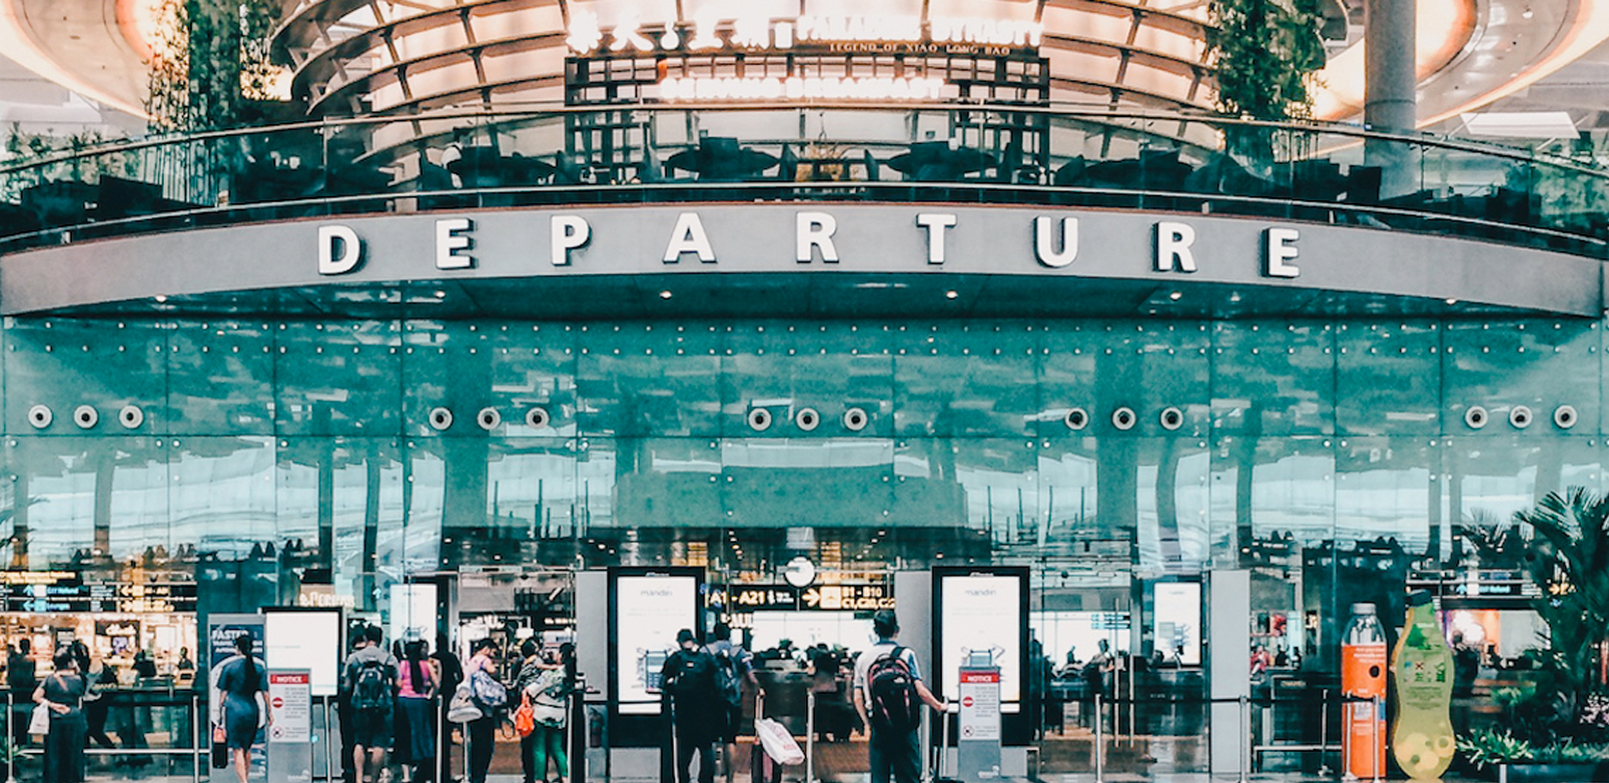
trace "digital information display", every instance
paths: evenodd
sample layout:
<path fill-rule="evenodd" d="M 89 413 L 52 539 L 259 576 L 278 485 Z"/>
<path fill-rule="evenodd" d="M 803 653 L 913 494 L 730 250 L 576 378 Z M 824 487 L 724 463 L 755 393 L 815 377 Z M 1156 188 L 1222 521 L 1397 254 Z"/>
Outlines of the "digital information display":
<path fill-rule="evenodd" d="M 272 670 L 307 670 L 311 676 L 311 695 L 316 696 L 333 696 L 337 694 L 340 676 L 342 613 L 337 610 L 280 610 L 266 608 L 263 615 L 266 638 L 266 662 Z"/>
<path fill-rule="evenodd" d="M 657 715 L 660 711 L 659 676 L 666 659 L 677 649 L 676 636 L 680 629 L 697 629 L 698 582 L 693 576 L 621 576 L 616 580 L 617 622 L 616 632 L 617 692 L 615 696 L 621 714 Z"/>
<path fill-rule="evenodd" d="M 1021 646 L 1024 618 L 1020 610 L 1022 583 L 1018 576 L 975 573 L 941 576 L 941 638 L 938 658 L 943 694 L 950 699 L 960 692 L 959 670 L 964 666 L 976 667 L 994 665 L 1000 668 L 1000 696 L 1004 712 L 1016 712 L 1021 699 L 1021 663 L 1024 652 Z"/>
<path fill-rule="evenodd" d="M 389 589 L 390 605 L 388 639 L 402 641 L 425 640 L 434 646 L 437 629 L 437 616 L 438 586 L 433 583 L 392 584 Z"/>
<path fill-rule="evenodd" d="M 1157 647 L 1168 657 L 1177 657 L 1181 666 L 1200 666 L 1201 659 L 1201 584 L 1192 582 L 1161 582 L 1154 585 L 1153 635 Z"/>

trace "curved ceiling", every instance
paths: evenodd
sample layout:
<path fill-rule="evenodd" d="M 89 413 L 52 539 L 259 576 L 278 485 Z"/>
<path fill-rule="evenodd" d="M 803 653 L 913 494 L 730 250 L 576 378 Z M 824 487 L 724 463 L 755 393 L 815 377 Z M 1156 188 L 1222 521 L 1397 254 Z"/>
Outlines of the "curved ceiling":
<path fill-rule="evenodd" d="M 558 41 L 567 19 L 578 10 L 590 10 L 606 21 L 635 16 L 691 19 L 699 14 L 779 12 L 783 16 L 798 15 L 800 0 L 410 0 L 302 0 L 289 4 L 291 16 L 277 42 L 297 73 L 297 85 L 317 102 L 335 98 L 345 114 L 354 106 L 401 110 L 484 100 L 493 84 L 500 101 L 554 100 L 553 82 L 567 49 Z M 880 12 L 1040 20 L 1045 26 L 1044 51 L 1055 79 L 1053 101 L 1206 107 L 1212 98 L 1199 33 L 1206 5 L 1196 0 L 1162 3 L 1116 0 L 890 0 Z M 1471 110 L 1525 88 L 1609 39 L 1609 0 L 1419 0 L 1420 125 Z M 156 0 L 0 0 L 0 49 L 32 71 L 105 105 L 142 116 Z M 1353 119 L 1361 112 L 1363 41 L 1335 55 L 1322 73 L 1315 117 L 1332 120 Z M 865 6 L 858 0 L 804 0 L 808 12 L 855 14 Z M 424 16 L 446 17 L 450 24 L 419 24 Z M 411 75 L 423 83 L 422 92 L 407 83 Z"/>

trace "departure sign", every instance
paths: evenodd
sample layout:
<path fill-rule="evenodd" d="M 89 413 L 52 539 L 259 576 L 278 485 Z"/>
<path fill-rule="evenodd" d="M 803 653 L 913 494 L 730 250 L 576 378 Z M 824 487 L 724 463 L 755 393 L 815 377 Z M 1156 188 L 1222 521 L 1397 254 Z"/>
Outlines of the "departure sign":
<path fill-rule="evenodd" d="M 0 590 L 6 611 L 39 613 L 50 612 L 75 612 L 144 613 L 193 612 L 196 607 L 196 585 L 192 583 L 136 583 L 118 582 L 84 583 L 77 574 L 64 574 L 57 580 L 31 580 L 0 577 Z"/>
<path fill-rule="evenodd" d="M 804 609 L 835 610 L 865 610 L 892 609 L 895 605 L 892 589 L 885 585 L 824 585 L 806 590 L 801 597 Z"/>

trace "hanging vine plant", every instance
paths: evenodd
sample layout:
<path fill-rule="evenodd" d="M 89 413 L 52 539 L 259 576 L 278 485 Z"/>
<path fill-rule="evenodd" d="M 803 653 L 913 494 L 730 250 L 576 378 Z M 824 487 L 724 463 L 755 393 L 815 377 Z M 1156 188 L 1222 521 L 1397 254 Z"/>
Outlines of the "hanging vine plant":
<path fill-rule="evenodd" d="M 152 63 L 146 108 L 156 128 L 175 131 L 204 131 L 244 127 L 287 118 L 292 110 L 287 102 L 274 96 L 274 85 L 281 71 L 269 58 L 270 38 L 282 12 L 279 0 L 162 0 L 158 47 Z"/>
<path fill-rule="evenodd" d="M 1311 118 L 1315 74 L 1325 63 L 1325 50 L 1319 31 L 1322 22 L 1320 0 L 1212 0 L 1209 6 L 1210 27 L 1206 35 L 1217 87 L 1217 108 L 1225 114 L 1241 118 L 1271 121 Z M 1231 150 L 1267 154 L 1272 134 L 1260 129 L 1246 129 L 1228 134 Z M 1246 147 L 1255 143 L 1257 150 Z"/>

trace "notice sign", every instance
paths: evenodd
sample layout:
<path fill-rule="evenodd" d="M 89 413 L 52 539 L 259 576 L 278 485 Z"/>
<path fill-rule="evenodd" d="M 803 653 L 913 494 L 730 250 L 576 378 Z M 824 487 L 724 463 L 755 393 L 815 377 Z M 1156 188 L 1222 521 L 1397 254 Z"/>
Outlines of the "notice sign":
<path fill-rule="evenodd" d="M 960 672 L 958 694 L 960 702 L 959 717 L 959 740 L 964 741 L 1001 741 L 1000 673 L 999 669 L 973 670 L 963 668 Z"/>
<path fill-rule="evenodd" d="M 311 743 L 311 674 L 306 671 L 289 672 L 272 670 L 269 675 L 269 703 L 273 720 L 269 730 L 268 739 L 270 743 Z"/>

